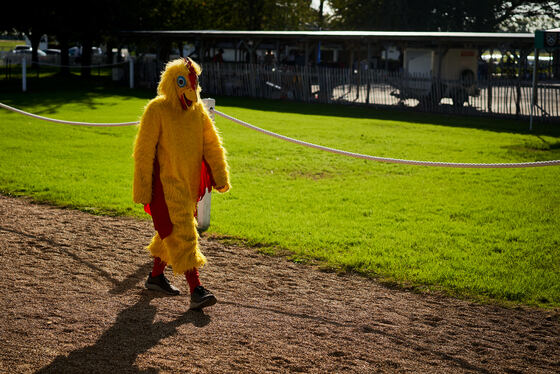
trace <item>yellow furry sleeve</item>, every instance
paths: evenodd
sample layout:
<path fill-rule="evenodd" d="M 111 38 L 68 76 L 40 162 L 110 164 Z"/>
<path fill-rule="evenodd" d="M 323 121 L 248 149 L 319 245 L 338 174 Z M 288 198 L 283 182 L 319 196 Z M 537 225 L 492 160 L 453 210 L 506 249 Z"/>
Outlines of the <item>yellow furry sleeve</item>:
<path fill-rule="evenodd" d="M 206 111 L 203 111 L 204 128 L 203 133 L 203 156 L 209 165 L 215 182 L 216 182 L 216 187 L 227 187 L 226 190 L 230 188 L 229 180 L 228 165 L 226 159 L 226 153 L 224 148 L 223 148 L 221 139 L 218 133 Z"/>
<path fill-rule="evenodd" d="M 135 141 L 133 154 L 134 160 L 133 202 L 144 204 L 151 203 L 152 193 L 152 181 L 153 165 L 156 152 L 156 148 L 159 138 L 161 123 L 161 117 L 153 99 L 146 107 L 141 119 Z"/>

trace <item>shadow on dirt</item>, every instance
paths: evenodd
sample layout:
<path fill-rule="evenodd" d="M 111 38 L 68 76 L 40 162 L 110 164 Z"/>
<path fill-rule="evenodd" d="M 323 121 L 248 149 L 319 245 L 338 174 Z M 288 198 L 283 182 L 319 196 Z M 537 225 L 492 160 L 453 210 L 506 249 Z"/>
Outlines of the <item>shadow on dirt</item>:
<path fill-rule="evenodd" d="M 142 266 L 138 268 L 135 272 L 128 275 L 124 280 L 120 281 L 113 281 L 114 286 L 109 292 L 109 294 L 116 295 L 122 294 L 133 287 L 140 282 L 145 280 L 152 268 L 152 262 L 147 262 Z"/>
<path fill-rule="evenodd" d="M 159 296 L 144 289 L 140 294 L 140 299 L 133 305 L 123 310 L 119 313 L 113 326 L 106 330 L 94 344 L 71 352 L 67 355 L 59 355 L 49 365 L 40 369 L 35 373 L 89 373 L 94 372 L 113 373 L 158 373 L 159 369 L 155 368 L 141 369 L 134 365 L 138 356 L 155 346 L 163 339 L 167 338 L 177 333 L 177 328 L 182 325 L 191 323 L 196 327 L 204 327 L 210 323 L 210 317 L 202 312 L 196 311 L 187 311 L 171 322 L 154 322 L 157 308 L 150 304 L 151 300 Z"/>
<path fill-rule="evenodd" d="M 220 304 L 225 304 L 242 309 L 253 309 L 265 312 L 283 315 L 292 318 L 311 320 L 319 324 L 326 324 L 331 325 L 336 329 L 350 329 L 354 330 L 356 334 L 378 335 L 382 339 L 387 339 L 394 342 L 396 346 L 406 347 L 410 347 L 416 351 L 439 358 L 440 360 L 450 362 L 454 365 L 468 371 L 472 371 L 480 373 L 491 373 L 488 370 L 481 366 L 474 365 L 459 357 L 456 357 L 445 352 L 431 348 L 429 343 L 422 338 L 412 341 L 399 337 L 399 333 L 384 330 L 377 325 L 371 326 L 366 325 L 362 326 L 356 326 L 351 323 L 344 323 L 317 316 L 313 316 L 306 313 L 295 313 L 273 308 L 257 305 L 240 304 L 235 302 L 221 301 Z M 428 335 L 425 339 L 431 339 Z"/>
<path fill-rule="evenodd" d="M 70 258 L 76 262 L 82 264 L 96 273 L 101 277 L 111 282 L 114 286 L 109 292 L 109 294 L 116 295 L 121 294 L 128 290 L 146 278 L 152 266 L 151 262 L 147 262 L 138 268 L 135 272 L 130 274 L 122 281 L 116 279 L 104 269 L 97 265 L 77 255 L 67 244 L 55 242 L 54 240 L 40 236 L 31 234 L 8 228 L 0 227 L 0 232 L 2 231 L 11 233 L 25 237 L 39 243 L 44 243 L 61 253 L 65 253 Z"/>
<path fill-rule="evenodd" d="M 209 324 L 211 320 L 209 316 L 200 311 L 187 311 L 170 322 L 154 322 L 157 311 L 156 306 L 150 304 L 152 300 L 166 296 L 146 290 L 142 290 L 138 293 L 139 299 L 135 304 L 119 312 L 113 325 L 101 335 L 94 344 L 71 352 L 67 355 L 59 355 L 48 365 L 40 369 L 35 373 L 91 373 L 95 372 L 104 373 L 158 373 L 159 369 L 153 368 L 142 370 L 135 365 L 136 360 L 139 355 L 156 346 L 161 340 L 176 334 L 179 326 L 186 324 L 191 324 L 196 327 L 203 327 Z M 0 227 L 0 233 L 5 232 L 16 234 L 30 239 L 34 242 L 47 244 L 49 248 L 56 248 L 59 253 L 63 253 L 71 259 L 94 272 L 99 278 L 103 278 L 111 282 L 114 287 L 109 290 L 109 294 L 116 295 L 128 292 L 137 284 L 143 280 L 151 267 L 151 263 L 146 263 L 138 267 L 136 271 L 130 274 L 122 281 L 116 279 L 104 269 L 74 253 L 68 244 L 59 243 L 49 238 L 38 235 L 30 234 L 9 228 Z"/>

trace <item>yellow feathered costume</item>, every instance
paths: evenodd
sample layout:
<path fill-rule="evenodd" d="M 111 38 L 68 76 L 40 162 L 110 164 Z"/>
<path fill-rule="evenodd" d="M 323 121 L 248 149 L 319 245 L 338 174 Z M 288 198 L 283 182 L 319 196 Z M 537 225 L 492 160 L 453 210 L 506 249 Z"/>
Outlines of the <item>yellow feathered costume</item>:
<path fill-rule="evenodd" d="M 214 185 L 219 192 L 225 192 L 230 188 L 227 162 L 220 138 L 200 98 L 200 87 L 197 82 L 201 69 L 192 59 L 178 59 L 169 62 L 161 76 L 157 90 L 158 96 L 150 101 L 146 107 L 141 119 L 135 143 L 133 156 L 135 161 L 133 191 L 134 203 L 151 204 L 161 193 L 173 228 L 163 236 L 159 229 L 148 247 L 153 257 L 158 258 L 172 266 L 174 274 L 179 274 L 201 267 L 206 263 L 206 259 L 199 249 L 196 218 L 195 217 L 201 177 L 201 165 L 207 165 L 213 178 Z M 155 192 L 158 182 L 163 191 Z M 157 231 L 155 215 L 152 214 Z"/>

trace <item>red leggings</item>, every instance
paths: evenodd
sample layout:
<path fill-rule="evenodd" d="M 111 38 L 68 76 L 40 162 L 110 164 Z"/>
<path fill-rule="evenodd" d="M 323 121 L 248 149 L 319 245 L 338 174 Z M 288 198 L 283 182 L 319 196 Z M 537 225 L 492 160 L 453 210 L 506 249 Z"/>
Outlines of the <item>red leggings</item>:
<path fill-rule="evenodd" d="M 185 272 L 185 277 L 189 285 L 191 295 L 193 293 L 195 288 L 201 285 L 198 269 L 194 268 L 193 269 Z M 154 257 L 154 263 L 153 268 L 151 274 L 152 278 L 158 276 L 163 273 L 167 264 L 158 257 Z"/>

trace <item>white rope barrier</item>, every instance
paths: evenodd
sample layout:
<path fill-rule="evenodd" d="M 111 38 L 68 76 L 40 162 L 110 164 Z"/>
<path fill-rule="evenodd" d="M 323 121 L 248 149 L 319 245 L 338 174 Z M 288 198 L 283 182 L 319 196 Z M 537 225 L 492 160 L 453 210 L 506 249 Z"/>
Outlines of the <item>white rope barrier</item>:
<path fill-rule="evenodd" d="M 11 111 L 34 118 L 46 121 L 63 124 L 81 126 L 109 127 L 127 126 L 134 125 L 138 124 L 138 121 L 134 122 L 112 123 L 99 123 L 83 122 L 60 120 L 41 116 L 24 111 L 7 105 L 0 102 L 0 107 L 4 108 Z"/>
<path fill-rule="evenodd" d="M 220 116 L 245 127 L 270 136 L 299 145 L 321 150 L 336 154 L 357 158 L 380 162 L 411 165 L 416 165 L 438 167 L 461 168 L 517 168 L 540 167 L 560 165 L 560 160 L 556 160 L 516 163 L 461 163 L 443 162 L 423 161 L 400 159 L 374 156 L 345 151 L 315 144 L 292 138 L 263 129 L 223 113 L 213 108 L 209 109 Z M 110 127 L 135 125 L 139 123 L 138 121 L 133 122 L 113 123 L 96 123 L 59 120 L 41 116 L 26 112 L 2 103 L 0 103 L 0 107 L 4 108 L 11 111 L 34 118 L 52 122 L 70 125 Z"/>
<path fill-rule="evenodd" d="M 515 168 L 538 167 L 560 165 L 560 160 L 541 161 L 518 163 L 460 163 L 442 162 L 422 161 L 399 159 L 374 156 L 340 150 L 311 143 L 292 138 L 263 129 L 245 122 L 214 109 L 215 114 L 248 128 L 276 138 L 296 144 L 329 152 L 346 156 L 380 162 L 413 165 L 441 167 L 460 168 Z"/>

